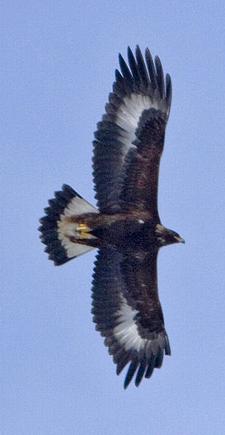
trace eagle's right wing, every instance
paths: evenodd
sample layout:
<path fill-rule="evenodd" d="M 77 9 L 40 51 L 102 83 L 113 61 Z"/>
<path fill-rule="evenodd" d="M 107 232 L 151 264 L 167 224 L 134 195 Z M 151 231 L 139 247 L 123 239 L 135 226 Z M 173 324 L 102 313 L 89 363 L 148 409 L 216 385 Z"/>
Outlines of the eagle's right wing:
<path fill-rule="evenodd" d="M 163 316 L 158 296 L 156 267 L 157 253 L 150 255 L 145 255 L 141 252 L 124 255 L 111 248 L 99 251 L 95 265 L 93 280 L 93 305 L 92 312 L 94 316 L 93 319 L 96 324 L 96 328 L 105 339 L 105 343 L 117 366 L 118 375 L 127 364 L 129 365 L 124 384 L 125 389 L 135 374 L 135 385 L 138 386 L 144 375 L 147 379 L 152 375 L 153 369 L 161 367 L 164 353 L 170 356 L 170 349 L 168 337 L 165 330 Z"/>

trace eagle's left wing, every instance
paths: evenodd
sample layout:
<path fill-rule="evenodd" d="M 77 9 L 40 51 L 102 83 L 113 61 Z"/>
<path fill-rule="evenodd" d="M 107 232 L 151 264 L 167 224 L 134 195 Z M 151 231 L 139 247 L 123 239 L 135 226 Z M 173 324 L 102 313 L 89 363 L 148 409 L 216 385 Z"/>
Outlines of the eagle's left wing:
<path fill-rule="evenodd" d="M 98 125 L 95 134 L 93 162 L 93 171 L 97 202 L 100 212 L 109 213 L 132 209 L 148 209 L 153 215 L 158 217 L 157 204 L 158 176 L 160 159 L 163 148 L 166 124 L 169 116 L 172 93 L 171 80 L 168 74 L 164 75 L 161 63 L 158 57 L 153 61 L 150 51 L 146 49 L 144 57 L 138 45 L 134 54 L 128 47 L 128 65 L 120 54 L 119 58 L 121 73 L 116 69 L 116 79 L 113 85 L 113 91 L 109 96 L 109 100 L 106 106 L 106 111 Z"/>
<path fill-rule="evenodd" d="M 118 375 L 127 364 L 129 365 L 124 384 L 125 389 L 135 375 L 135 385 L 138 386 L 144 375 L 147 379 L 152 375 L 153 369 L 161 367 L 164 353 L 170 355 L 169 341 L 164 326 L 163 315 L 158 297 L 156 264 L 157 258 L 157 253 L 147 254 L 140 252 L 130 253 L 126 255 L 118 253 L 114 248 L 99 250 L 95 266 L 93 280 L 93 319 L 96 324 L 96 328 L 105 339 L 105 343 L 117 366 Z"/>

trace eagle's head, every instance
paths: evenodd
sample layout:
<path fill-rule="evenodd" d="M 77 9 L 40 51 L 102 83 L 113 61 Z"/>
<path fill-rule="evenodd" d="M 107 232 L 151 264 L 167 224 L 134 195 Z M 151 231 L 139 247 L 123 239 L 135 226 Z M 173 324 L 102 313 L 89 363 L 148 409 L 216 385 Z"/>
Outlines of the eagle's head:
<path fill-rule="evenodd" d="M 175 231 L 168 229 L 162 225 L 161 224 L 157 224 L 155 228 L 155 233 L 157 242 L 160 247 L 163 246 L 175 243 L 185 243 L 184 239 L 177 233 Z"/>

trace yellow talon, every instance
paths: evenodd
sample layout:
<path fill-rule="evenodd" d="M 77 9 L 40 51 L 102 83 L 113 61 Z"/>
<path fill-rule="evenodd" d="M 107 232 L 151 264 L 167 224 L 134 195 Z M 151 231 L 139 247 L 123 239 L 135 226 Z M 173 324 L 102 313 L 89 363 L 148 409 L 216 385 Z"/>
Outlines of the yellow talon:
<path fill-rule="evenodd" d="M 89 234 L 90 228 L 85 224 L 79 224 L 78 226 L 78 230 L 80 233 L 80 237 L 83 238 L 89 238 Z"/>

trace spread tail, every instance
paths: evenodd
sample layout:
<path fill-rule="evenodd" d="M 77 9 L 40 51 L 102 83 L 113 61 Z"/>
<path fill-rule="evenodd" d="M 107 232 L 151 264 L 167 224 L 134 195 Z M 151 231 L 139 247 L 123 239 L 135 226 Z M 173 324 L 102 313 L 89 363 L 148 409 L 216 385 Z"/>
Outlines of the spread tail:
<path fill-rule="evenodd" d="M 86 213 L 98 213 L 98 210 L 85 200 L 68 185 L 63 185 L 62 190 L 54 193 L 56 198 L 49 200 L 49 207 L 45 208 L 45 216 L 40 219 L 41 226 L 38 228 L 41 233 L 40 237 L 42 241 L 46 246 L 45 250 L 49 255 L 49 259 L 53 260 L 55 265 L 59 265 L 63 264 L 71 259 L 83 254 L 94 248 L 85 244 L 85 238 L 89 239 L 94 236 L 89 235 L 88 228 L 85 224 L 73 222 L 71 217 L 79 216 Z"/>

